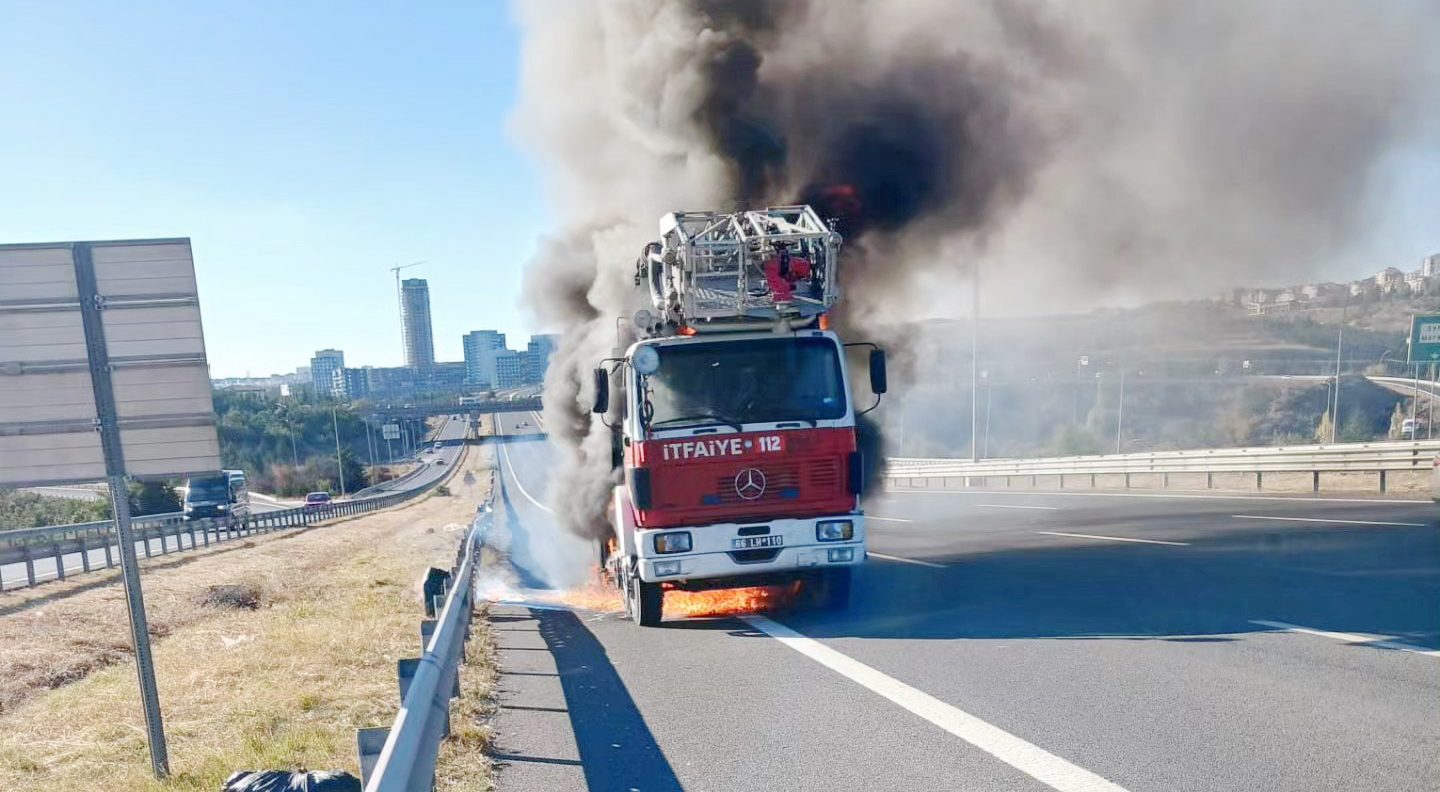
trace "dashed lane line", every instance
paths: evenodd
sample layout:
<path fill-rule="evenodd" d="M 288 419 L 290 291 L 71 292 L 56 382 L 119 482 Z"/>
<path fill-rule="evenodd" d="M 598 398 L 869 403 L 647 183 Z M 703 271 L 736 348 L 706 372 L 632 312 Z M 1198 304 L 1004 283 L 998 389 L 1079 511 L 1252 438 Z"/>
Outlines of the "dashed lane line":
<path fill-rule="evenodd" d="M 503 442 L 499 444 L 501 451 L 505 458 L 505 467 L 520 493 L 532 503 L 539 508 L 550 514 L 554 514 L 553 510 L 548 507 L 529 493 L 521 482 L 510 458 L 507 445 Z"/>
<path fill-rule="evenodd" d="M 840 652 L 764 616 L 748 615 L 740 617 L 753 627 L 803 655 L 892 702 L 1059 792 L 1127 792 L 1124 788 L 977 717 L 883 673 Z"/>
<path fill-rule="evenodd" d="M 915 559 L 878 553 L 867 550 L 867 555 L 872 557 L 938 569 L 948 568 L 947 565 Z"/>
<path fill-rule="evenodd" d="M 1260 515 L 1231 515 L 1235 519 L 1266 520 L 1334 524 L 1361 525 L 1395 527 L 1425 527 L 1427 523 L 1355 520 L 1324 518 Z"/>
<path fill-rule="evenodd" d="M 1327 638 L 1349 644 L 1355 644 L 1402 651 L 1433 657 L 1440 658 L 1440 650 L 1433 650 L 1404 643 L 1393 637 L 1340 632 L 1323 630 L 1282 622 L 1266 620 L 1249 620 L 1253 624 L 1269 627 L 1279 631 L 1304 634 Z"/>
<path fill-rule="evenodd" d="M 1078 538 L 1137 543 L 1178 546 L 1189 546 L 1189 542 L 1181 542 L 1121 537 L 1050 531 L 1038 531 L 1034 533 L 1045 535 Z"/>

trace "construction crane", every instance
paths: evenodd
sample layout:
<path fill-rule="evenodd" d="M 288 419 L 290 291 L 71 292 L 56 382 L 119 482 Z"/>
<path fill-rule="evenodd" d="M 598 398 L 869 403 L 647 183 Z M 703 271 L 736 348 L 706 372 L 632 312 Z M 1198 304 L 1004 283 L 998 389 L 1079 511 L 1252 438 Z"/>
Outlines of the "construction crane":
<path fill-rule="evenodd" d="M 415 267 L 427 263 L 427 260 L 422 260 L 403 265 L 400 265 L 389 268 L 394 274 L 396 286 L 397 298 L 397 307 L 399 311 L 402 337 L 402 364 L 405 360 L 406 348 L 404 311 L 403 296 L 401 284 L 400 271 Z"/>

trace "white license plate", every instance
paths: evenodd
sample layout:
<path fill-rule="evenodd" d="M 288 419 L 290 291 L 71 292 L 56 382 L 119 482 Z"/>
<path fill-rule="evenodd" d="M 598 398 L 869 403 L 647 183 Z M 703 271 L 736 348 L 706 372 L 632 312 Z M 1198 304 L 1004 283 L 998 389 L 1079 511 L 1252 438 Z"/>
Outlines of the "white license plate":
<path fill-rule="evenodd" d="M 760 548 L 779 547 L 783 546 L 783 536 L 771 536 L 742 537 L 732 539 L 732 549 L 751 549 Z"/>

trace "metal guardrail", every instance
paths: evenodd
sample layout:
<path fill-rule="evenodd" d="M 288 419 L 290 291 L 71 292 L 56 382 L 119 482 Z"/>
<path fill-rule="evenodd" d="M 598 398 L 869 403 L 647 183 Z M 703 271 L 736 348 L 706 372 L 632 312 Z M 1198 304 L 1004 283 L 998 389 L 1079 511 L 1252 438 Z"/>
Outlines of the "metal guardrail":
<path fill-rule="evenodd" d="M 970 461 L 953 459 L 888 458 L 883 475 L 888 479 L 940 477 L 998 477 L 1082 474 L 1202 473 L 1329 472 L 1377 472 L 1430 470 L 1440 450 L 1440 440 L 1190 450 L 1130 454 Z"/>
<path fill-rule="evenodd" d="M 460 695 L 459 671 L 474 612 L 474 578 L 482 537 L 493 520 L 493 477 L 491 493 L 458 549 L 456 563 L 448 574 L 428 578 L 441 588 L 426 604 L 428 617 L 420 627 L 422 657 L 401 659 L 397 663 L 401 705 L 392 726 L 357 730 L 357 748 L 364 792 L 426 792 L 434 788 L 435 769 L 441 742 L 449 733 L 449 702 Z M 429 582 L 425 593 L 432 593 Z"/>
<path fill-rule="evenodd" d="M 136 518 L 132 521 L 133 534 L 145 557 L 208 548 L 212 543 L 293 528 L 302 528 L 331 519 L 356 515 L 390 507 L 429 491 L 450 478 L 449 473 L 435 478 L 422 486 L 366 497 L 334 502 L 328 506 L 316 509 L 302 506 L 252 514 L 243 521 L 208 518 L 186 521 L 180 512 Z M 25 567 L 24 586 L 35 586 L 39 581 L 35 568 L 35 561 L 52 559 L 55 566 L 54 579 L 62 580 L 78 570 L 66 567 L 66 557 L 78 555 L 80 573 L 118 566 L 119 553 L 112 520 L 65 525 L 0 531 L 0 591 L 16 588 L 18 580 L 5 579 L 2 567 L 23 563 Z M 450 469 L 458 469 L 463 453 Z M 91 559 L 92 554 L 103 554 L 103 565 L 99 558 Z"/>

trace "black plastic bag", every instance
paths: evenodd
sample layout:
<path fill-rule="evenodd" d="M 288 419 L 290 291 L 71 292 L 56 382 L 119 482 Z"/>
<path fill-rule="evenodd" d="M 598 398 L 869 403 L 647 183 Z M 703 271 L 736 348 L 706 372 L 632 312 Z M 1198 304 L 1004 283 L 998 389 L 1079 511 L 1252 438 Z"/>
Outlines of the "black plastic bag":
<path fill-rule="evenodd" d="M 360 780 L 349 772 L 321 771 L 306 772 L 276 771 L 236 771 L 224 783 L 220 792 L 363 792 Z"/>

